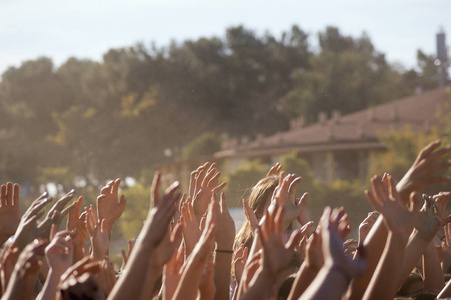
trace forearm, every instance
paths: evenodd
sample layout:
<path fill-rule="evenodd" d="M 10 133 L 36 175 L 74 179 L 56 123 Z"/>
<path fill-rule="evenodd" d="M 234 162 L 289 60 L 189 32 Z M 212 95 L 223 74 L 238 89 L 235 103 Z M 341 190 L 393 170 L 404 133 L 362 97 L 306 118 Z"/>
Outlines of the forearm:
<path fill-rule="evenodd" d="M 332 300 L 336 299 L 337 300 L 341 299 L 348 286 L 350 279 L 347 274 L 345 274 L 343 270 L 339 269 L 331 268 L 327 268 L 323 267 L 318 274 L 314 280 L 307 289 L 302 295 L 299 299 L 312 300 L 318 300 L 327 299 Z"/>
<path fill-rule="evenodd" d="M 442 269 L 440 263 L 440 259 L 437 252 L 435 248 L 435 244 L 431 241 L 429 245 L 423 255 L 423 272 L 424 290 L 436 293 L 440 292 L 445 286 L 445 281 L 443 275 Z"/>
<path fill-rule="evenodd" d="M 294 300 L 299 298 L 305 291 L 313 281 L 317 275 L 320 269 L 321 268 L 311 266 L 307 266 L 304 262 L 301 267 L 297 273 L 296 278 L 294 282 L 288 298 L 290 300 Z"/>
<path fill-rule="evenodd" d="M 197 298 L 203 265 L 195 262 L 190 262 L 187 266 L 183 273 L 173 299 L 176 300 L 194 300 Z"/>
<path fill-rule="evenodd" d="M 395 296 L 398 286 L 399 269 L 398 264 L 402 259 L 405 247 L 407 243 L 407 237 L 399 236 L 389 233 L 386 245 L 384 251 L 368 287 L 364 295 L 363 299 L 391 299 Z"/>
<path fill-rule="evenodd" d="M 367 236 L 364 242 L 364 247 L 366 252 L 367 260 L 367 266 L 364 273 L 358 278 L 352 281 L 350 288 L 349 294 L 348 298 L 352 300 L 361 300 L 366 290 L 376 268 L 383 251 L 384 250 L 388 232 L 382 216 L 379 216 L 377 220 Z"/>
<path fill-rule="evenodd" d="M 423 238 L 415 231 L 407 245 L 402 261 L 401 270 L 398 281 L 398 288 L 401 287 L 411 272 L 418 262 L 426 248 L 430 242 L 430 240 L 426 240 Z"/>
<path fill-rule="evenodd" d="M 2 300 L 7 299 L 7 300 L 24 299 L 31 299 L 33 288 L 33 284 L 30 283 L 36 283 L 36 276 L 31 276 L 33 277 L 27 279 L 17 276 L 13 274 L 4 295 L 3 294 Z"/>
<path fill-rule="evenodd" d="M 41 299 L 50 300 L 56 299 L 57 288 L 60 281 L 61 276 L 64 272 L 60 272 L 50 269 L 44 285 L 43 288 L 39 294 L 37 298 L 37 300 L 43 300 Z"/>
<path fill-rule="evenodd" d="M 73 253 L 74 264 L 84 258 L 83 248 L 82 244 L 81 246 L 74 246 L 74 255 Z"/>
<path fill-rule="evenodd" d="M 140 299 L 144 300 L 151 299 L 151 296 L 154 289 L 155 283 L 162 273 L 162 268 L 154 266 L 151 266 L 147 271 L 147 273 L 143 284 L 141 288 L 141 297 Z"/>
<path fill-rule="evenodd" d="M 153 247 L 143 247 L 142 240 L 138 239 L 138 243 L 134 250 L 130 259 L 127 264 L 127 268 L 123 272 L 109 295 L 108 299 L 140 299 L 144 282 L 147 277 L 147 272 L 149 268 L 151 258 L 153 251 Z"/>
<path fill-rule="evenodd" d="M 239 299 L 241 300 L 245 300 L 262 299 L 274 297 L 273 293 L 275 292 L 273 290 L 275 282 L 275 276 L 268 276 L 264 271 L 260 271 L 256 276 L 256 279 L 252 283 L 242 295 Z"/>
<path fill-rule="evenodd" d="M 220 252 L 216 252 L 215 258 L 214 275 L 214 279 L 216 290 L 215 296 L 214 300 L 229 300 L 229 290 L 231 273 L 231 269 L 232 257 L 233 253 Z M 232 248 L 231 246 L 230 249 L 219 249 L 222 250 L 231 250 Z"/>

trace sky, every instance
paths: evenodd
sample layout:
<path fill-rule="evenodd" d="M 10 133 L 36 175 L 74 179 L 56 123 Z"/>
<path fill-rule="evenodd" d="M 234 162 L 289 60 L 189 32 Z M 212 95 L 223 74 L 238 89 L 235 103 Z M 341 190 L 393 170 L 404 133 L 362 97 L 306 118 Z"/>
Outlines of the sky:
<path fill-rule="evenodd" d="M 75 1 L 53 0 L 34 1 L 28 0 L 0 0 L 0 75 L 10 66 L 19 67 L 22 62 L 43 56 L 50 57 L 58 67 L 70 57 L 85 58 L 102 61 L 102 55 L 112 48 L 131 46 L 139 42 L 149 45 L 153 41 L 160 47 L 169 45 L 171 40 L 181 42 L 187 39 L 216 36 L 224 37 L 226 28 L 233 26 L 242 25 L 262 35 L 267 30 L 278 38 L 283 31 L 289 30 L 294 23 L 308 33 L 312 45 L 317 44 L 318 33 L 330 25 L 338 27 L 344 34 L 356 37 L 365 32 L 370 38 L 378 51 L 385 53 L 389 63 L 399 63 L 406 68 L 414 67 L 416 63 L 416 50 L 420 49 L 429 54 L 436 54 L 436 34 L 441 27 L 447 35 L 447 44 L 451 47 L 451 0 L 316 0 L 312 1 L 296 0 L 261 1 L 253 0 L 130 0 L 126 1 L 110 0 L 79 0 Z"/>

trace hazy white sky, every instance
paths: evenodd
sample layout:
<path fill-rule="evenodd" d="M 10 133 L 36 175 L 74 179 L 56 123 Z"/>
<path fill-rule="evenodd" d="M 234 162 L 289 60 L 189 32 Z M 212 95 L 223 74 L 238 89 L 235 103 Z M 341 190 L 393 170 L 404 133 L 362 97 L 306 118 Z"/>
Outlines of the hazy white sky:
<path fill-rule="evenodd" d="M 310 34 L 312 43 L 317 44 L 317 31 L 324 30 L 327 25 L 333 25 L 339 27 L 343 33 L 358 36 L 364 31 L 368 34 L 378 50 L 386 54 L 389 62 L 398 62 L 409 68 L 416 64 L 416 52 L 419 48 L 428 53 L 435 53 L 435 35 L 441 26 L 448 35 L 447 42 L 451 46 L 451 0 L 316 0 L 312 1 L 298 0 L 259 1 L 255 0 L 130 0 L 126 1 L 112 0 L 81 0 L 75 1 L 53 0 L 34 1 L 28 0 L 0 0 L 0 74 L 10 66 L 20 66 L 21 62 L 41 56 L 51 57 L 57 66 L 70 57 L 88 58 L 100 61 L 107 50 L 113 47 L 129 46 L 139 42 L 149 43 L 154 40 L 158 46 L 167 46 L 171 40 L 181 41 L 200 37 L 223 36 L 227 27 L 243 24 L 247 28 L 256 30 L 260 34 L 267 30 L 278 37 L 283 30 L 289 30 L 294 23 Z"/>

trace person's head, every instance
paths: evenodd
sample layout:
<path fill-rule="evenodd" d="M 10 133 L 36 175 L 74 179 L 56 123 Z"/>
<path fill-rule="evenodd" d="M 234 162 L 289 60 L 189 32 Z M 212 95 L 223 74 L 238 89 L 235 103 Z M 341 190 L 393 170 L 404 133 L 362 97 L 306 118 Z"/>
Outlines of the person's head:
<path fill-rule="evenodd" d="M 252 188 L 248 201 L 250 207 L 254 212 L 259 221 L 263 216 L 270 203 L 270 200 L 277 185 L 279 180 L 278 176 L 274 175 L 272 176 L 267 176 L 263 178 Z M 250 222 L 246 219 L 236 236 L 234 245 L 234 249 L 237 249 L 242 243 L 250 249 L 252 245 L 252 241 L 253 231 L 251 227 Z"/>
<path fill-rule="evenodd" d="M 422 292 L 424 288 L 424 284 L 421 275 L 415 272 L 412 272 L 408 277 L 399 290 L 396 295 L 398 296 L 409 297 L 418 294 Z"/>

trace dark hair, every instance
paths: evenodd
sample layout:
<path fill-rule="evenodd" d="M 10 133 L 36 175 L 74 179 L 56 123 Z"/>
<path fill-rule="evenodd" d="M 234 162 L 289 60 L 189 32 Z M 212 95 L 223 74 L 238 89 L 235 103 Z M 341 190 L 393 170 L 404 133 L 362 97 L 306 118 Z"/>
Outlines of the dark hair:
<path fill-rule="evenodd" d="M 278 290 L 277 299 L 280 300 L 284 300 L 288 299 L 291 289 L 294 283 L 296 274 L 292 274 L 284 280 Z"/>
<path fill-rule="evenodd" d="M 412 285 L 417 282 L 423 281 L 421 275 L 415 272 L 412 272 L 405 281 L 401 287 L 396 294 L 396 296 L 401 297 L 407 297 L 411 296 L 410 290 L 409 290 Z"/>

